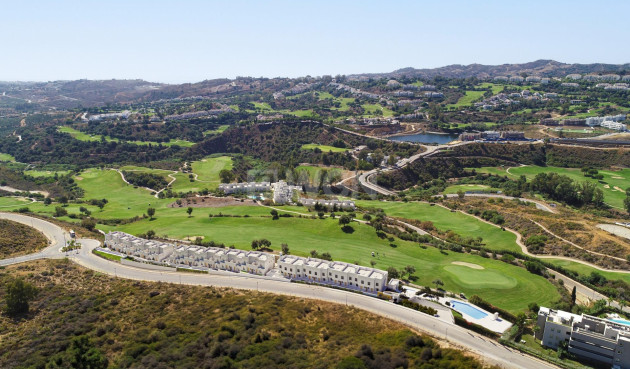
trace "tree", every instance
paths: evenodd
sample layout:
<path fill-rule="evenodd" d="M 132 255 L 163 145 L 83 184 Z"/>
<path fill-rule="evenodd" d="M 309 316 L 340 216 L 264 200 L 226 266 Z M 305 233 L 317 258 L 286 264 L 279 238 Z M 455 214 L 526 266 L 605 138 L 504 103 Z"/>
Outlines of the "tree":
<path fill-rule="evenodd" d="M 44 204 L 46 205 L 50 205 L 52 202 L 51 198 L 47 197 L 44 200 Z"/>
<path fill-rule="evenodd" d="M 349 216 L 347 215 L 343 215 L 339 217 L 338 221 L 340 225 L 344 226 L 349 224 L 352 220 L 353 219 Z"/>
<path fill-rule="evenodd" d="M 153 239 L 155 236 L 155 232 L 156 231 L 151 230 L 147 231 L 146 236 L 147 239 Z"/>
<path fill-rule="evenodd" d="M 571 306 L 575 305 L 576 301 L 576 296 L 577 298 L 576 292 L 577 294 L 576 287 L 577 286 L 574 286 L 571 293 Z"/>
<path fill-rule="evenodd" d="M 270 213 L 272 216 L 272 220 L 276 220 L 279 219 L 278 211 L 276 209 L 272 209 Z"/>
<path fill-rule="evenodd" d="M 150 206 L 147 210 L 147 214 L 150 218 L 150 220 L 153 220 L 153 216 L 155 215 L 156 211 L 156 209 L 151 207 Z"/>
<path fill-rule="evenodd" d="M 408 265 L 404 267 L 404 270 L 408 277 L 409 277 L 414 273 L 416 272 L 416 268 L 412 265 Z"/>
<path fill-rule="evenodd" d="M 222 183 L 229 183 L 233 181 L 234 179 L 234 175 L 231 170 L 223 169 L 219 172 L 219 176 L 220 178 Z"/>
<path fill-rule="evenodd" d="M 73 338 L 70 345 L 66 351 L 56 355 L 50 360 L 46 366 L 47 369 L 65 368 L 88 369 L 104 369 L 108 367 L 108 360 L 90 341 L 86 335 L 84 335 Z"/>
<path fill-rule="evenodd" d="M 465 197 L 465 192 L 460 189 L 460 190 L 457 191 L 458 198 L 461 200 L 463 200 Z"/>
<path fill-rule="evenodd" d="M 624 200 L 624 206 L 627 212 L 630 213 L 630 186 L 627 190 L 626 188 L 626 197 Z"/>
<path fill-rule="evenodd" d="M 521 312 L 516 315 L 515 325 L 517 326 L 519 333 L 518 335 L 522 334 L 523 330 L 524 330 L 527 317 L 523 312 Z"/>
<path fill-rule="evenodd" d="M 190 218 L 193 211 L 193 208 L 192 207 L 188 207 L 187 209 L 187 213 Z"/>
<path fill-rule="evenodd" d="M 282 243 L 281 246 L 281 250 L 284 255 L 288 255 L 290 252 L 288 245 L 286 243 Z"/>
<path fill-rule="evenodd" d="M 81 226 L 84 228 L 88 229 L 90 231 L 94 231 L 96 224 L 95 220 L 94 220 L 91 218 L 84 218 L 81 222 Z"/>
<path fill-rule="evenodd" d="M 56 207 L 55 208 L 54 217 L 60 217 L 65 216 L 68 214 L 67 210 L 62 207 L 58 206 Z"/>
<path fill-rule="evenodd" d="M 388 276 L 389 278 L 393 278 L 394 279 L 399 277 L 399 273 L 397 269 L 395 267 L 391 267 L 391 266 L 387 268 Z"/>
<path fill-rule="evenodd" d="M 435 279 L 432 283 L 435 285 L 437 290 L 439 290 L 443 285 L 444 287 L 444 282 L 439 279 Z"/>
<path fill-rule="evenodd" d="M 6 314 L 13 316 L 21 314 L 28 313 L 29 309 L 29 301 L 33 299 L 37 295 L 37 291 L 36 287 L 20 278 L 17 278 L 7 284 L 5 297 L 6 305 Z"/>

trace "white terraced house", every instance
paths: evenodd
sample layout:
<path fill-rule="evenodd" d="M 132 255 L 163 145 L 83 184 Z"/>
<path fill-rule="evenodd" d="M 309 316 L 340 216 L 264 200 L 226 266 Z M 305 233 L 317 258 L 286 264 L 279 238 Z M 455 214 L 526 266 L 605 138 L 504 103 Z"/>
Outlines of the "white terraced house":
<path fill-rule="evenodd" d="M 283 275 L 288 278 L 322 284 L 332 285 L 374 294 L 385 289 L 387 282 L 388 275 L 386 271 L 341 262 L 329 261 L 313 258 L 307 258 L 290 255 L 283 255 L 278 260 L 278 265 Z"/>
<path fill-rule="evenodd" d="M 242 183 L 224 183 L 220 184 L 218 188 L 226 194 L 239 193 L 262 192 L 266 192 L 271 191 L 271 182 L 244 182 Z"/>
<path fill-rule="evenodd" d="M 105 245 L 111 249 L 125 254 L 147 260 L 170 264 L 175 266 L 179 265 L 247 273 L 264 275 L 275 266 L 275 258 L 273 254 L 255 251 L 248 251 L 191 245 L 178 245 L 143 239 L 121 232 L 111 232 L 105 235 Z"/>
<path fill-rule="evenodd" d="M 136 237 L 122 232 L 114 231 L 115 232 L 110 232 L 105 235 L 105 245 L 111 249 L 124 254 L 137 256 L 146 260 L 162 262 L 172 254 L 174 247 L 172 244 L 149 240 Z"/>
<path fill-rule="evenodd" d="M 337 200 L 326 200 L 310 199 L 304 198 L 299 200 L 303 205 L 308 207 L 312 207 L 319 203 L 322 207 L 323 206 L 327 208 L 331 208 L 336 207 L 345 210 L 355 210 L 355 202 L 348 200 L 341 201 Z"/>

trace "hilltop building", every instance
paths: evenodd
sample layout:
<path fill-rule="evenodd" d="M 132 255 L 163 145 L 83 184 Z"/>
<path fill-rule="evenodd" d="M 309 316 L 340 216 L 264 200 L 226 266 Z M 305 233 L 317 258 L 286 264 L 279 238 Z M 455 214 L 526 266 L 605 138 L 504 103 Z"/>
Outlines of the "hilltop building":
<path fill-rule="evenodd" d="M 313 207 L 317 204 L 321 204 L 320 205 L 329 209 L 334 208 L 335 206 L 339 209 L 346 210 L 354 210 L 356 206 L 355 205 L 354 201 L 348 200 L 341 201 L 339 200 L 323 200 L 302 198 L 300 201 L 303 205 L 309 207 Z"/>

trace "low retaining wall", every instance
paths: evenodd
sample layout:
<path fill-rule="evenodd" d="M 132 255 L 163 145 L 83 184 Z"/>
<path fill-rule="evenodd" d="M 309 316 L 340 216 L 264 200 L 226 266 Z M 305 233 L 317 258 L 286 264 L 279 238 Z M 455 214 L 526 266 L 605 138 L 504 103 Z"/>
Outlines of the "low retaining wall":
<path fill-rule="evenodd" d="M 120 261 L 121 264 L 140 268 L 153 270 L 166 271 L 174 272 L 175 268 L 168 267 L 151 264 L 146 263 L 142 263 L 123 258 Z"/>

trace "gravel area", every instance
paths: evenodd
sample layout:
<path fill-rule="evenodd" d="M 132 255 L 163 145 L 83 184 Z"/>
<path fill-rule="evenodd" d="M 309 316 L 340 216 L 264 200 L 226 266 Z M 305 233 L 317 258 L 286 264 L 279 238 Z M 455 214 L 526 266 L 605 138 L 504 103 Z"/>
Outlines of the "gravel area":
<path fill-rule="evenodd" d="M 597 227 L 615 235 L 626 238 L 626 239 L 630 239 L 630 228 L 622 226 L 610 224 L 598 224 Z"/>

